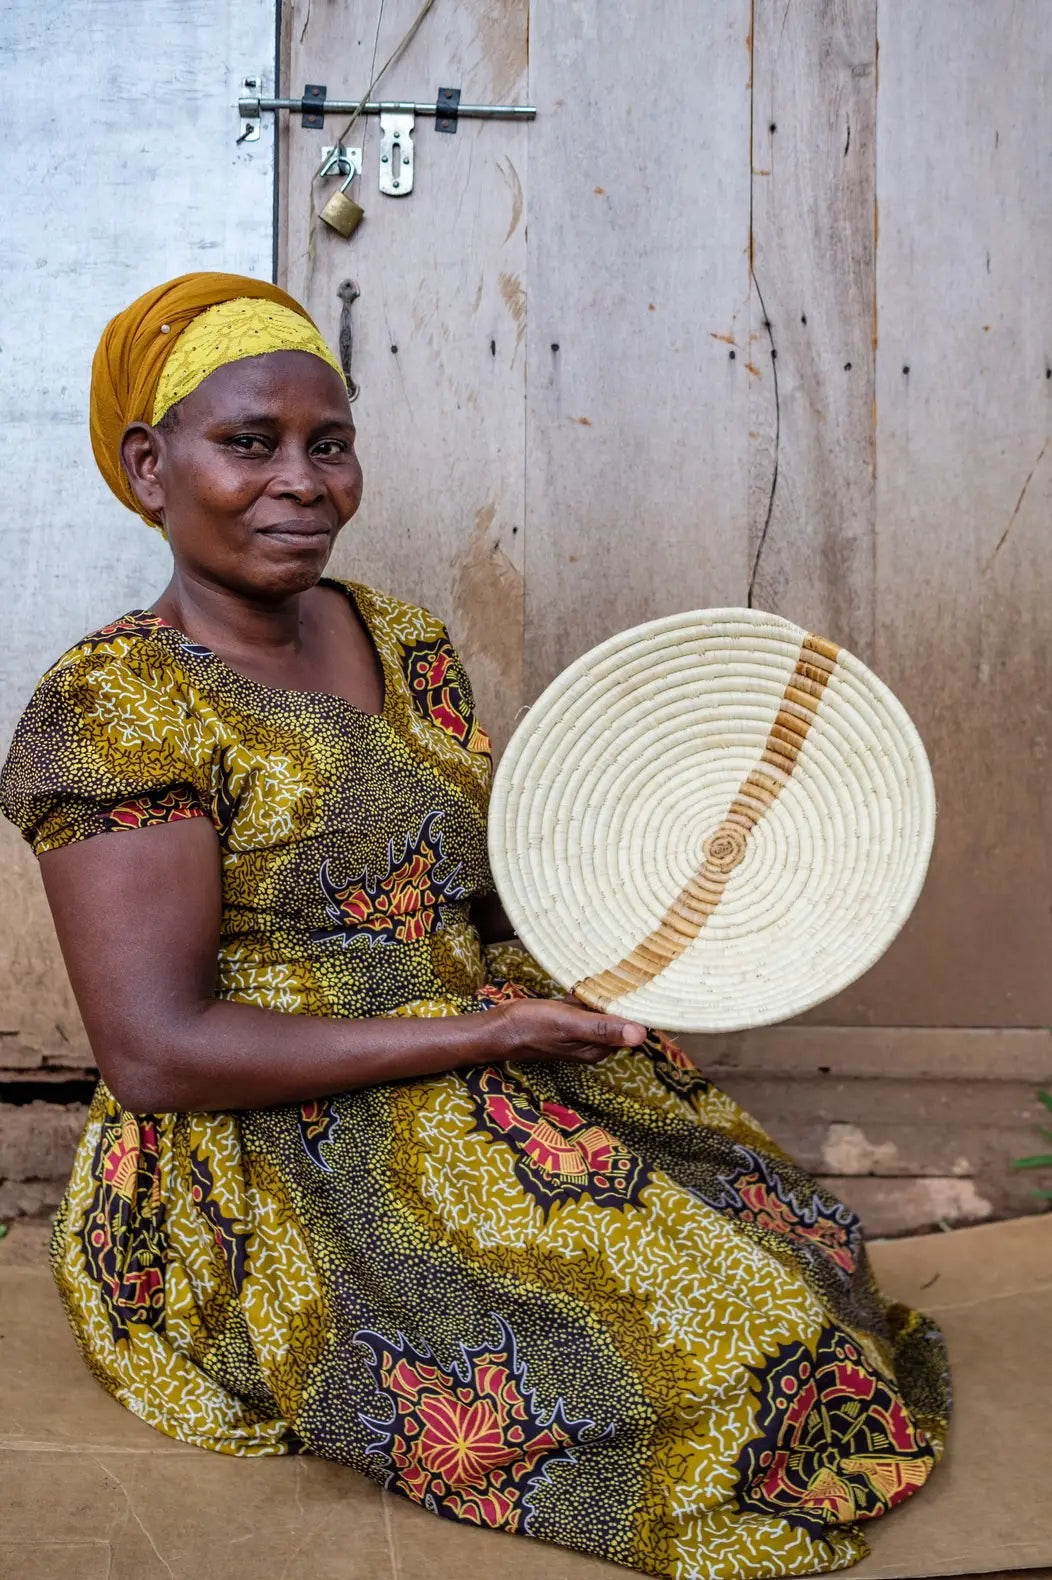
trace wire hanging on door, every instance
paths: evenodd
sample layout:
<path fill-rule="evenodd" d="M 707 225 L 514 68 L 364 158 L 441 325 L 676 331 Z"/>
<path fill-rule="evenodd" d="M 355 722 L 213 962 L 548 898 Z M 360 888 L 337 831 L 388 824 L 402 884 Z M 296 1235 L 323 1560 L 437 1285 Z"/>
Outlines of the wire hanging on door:
<path fill-rule="evenodd" d="M 389 69 L 401 56 L 415 37 L 427 15 L 434 7 L 436 0 L 425 0 L 418 14 L 391 54 L 373 77 L 347 123 L 335 139 L 336 148 L 343 145 L 360 117 L 374 90 Z M 324 158 L 311 178 L 309 189 L 309 216 L 306 276 L 304 294 L 309 298 L 315 260 L 318 217 L 314 193 L 315 183 L 324 170 L 327 162 Z"/>

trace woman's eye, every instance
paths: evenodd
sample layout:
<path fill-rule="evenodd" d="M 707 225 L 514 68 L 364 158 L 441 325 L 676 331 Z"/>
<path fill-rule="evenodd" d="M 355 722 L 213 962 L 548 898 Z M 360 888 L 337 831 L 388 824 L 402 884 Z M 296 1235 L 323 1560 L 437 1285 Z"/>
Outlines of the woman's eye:
<path fill-rule="evenodd" d="M 347 453 L 351 447 L 347 441 L 333 439 L 320 442 L 313 447 L 313 454 L 326 458 L 337 456 Z"/>
<path fill-rule="evenodd" d="M 269 453 L 271 447 L 268 441 L 259 435 L 241 434 L 235 436 L 228 441 L 231 447 L 240 453 L 248 455 L 257 455 Z"/>

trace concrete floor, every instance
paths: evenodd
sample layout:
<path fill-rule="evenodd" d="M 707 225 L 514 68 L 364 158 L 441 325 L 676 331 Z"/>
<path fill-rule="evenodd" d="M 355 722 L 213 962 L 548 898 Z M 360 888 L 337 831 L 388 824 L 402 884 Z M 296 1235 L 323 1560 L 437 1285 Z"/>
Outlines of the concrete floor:
<path fill-rule="evenodd" d="M 483 1580 L 614 1580 L 626 1570 L 530 1542 L 440 1521 L 341 1468 L 316 1459 L 230 1459 L 181 1446 L 152 1431 L 111 1400 L 88 1375 L 75 1350 L 43 1260 L 44 1230 L 16 1229 L 0 1245 L 0 1454 L 0 1580 L 460 1580 L 465 1573 Z M 871 1529 L 873 1554 L 852 1572 L 861 1580 L 1030 1570 L 1030 1580 L 1052 1579 L 1052 1215 L 874 1245 L 874 1258 L 885 1290 L 936 1315 L 947 1331 L 956 1380 L 957 1416 L 946 1461 L 917 1499 Z"/>

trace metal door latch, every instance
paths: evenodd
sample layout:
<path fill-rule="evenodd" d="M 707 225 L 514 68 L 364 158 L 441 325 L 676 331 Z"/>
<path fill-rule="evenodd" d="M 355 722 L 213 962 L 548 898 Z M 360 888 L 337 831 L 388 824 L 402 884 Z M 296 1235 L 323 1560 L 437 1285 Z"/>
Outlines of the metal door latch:
<path fill-rule="evenodd" d="M 456 134 L 460 109 L 460 100 L 461 94 L 459 89 L 440 88 L 437 95 L 435 128 L 437 132 Z"/>
<path fill-rule="evenodd" d="M 322 147 L 323 162 L 317 172 L 317 178 L 332 176 L 347 178 L 361 175 L 363 151 L 361 147 L 348 147 L 340 145 Z"/>
<path fill-rule="evenodd" d="M 240 130 L 239 142 L 259 140 L 262 115 L 282 111 L 300 112 L 303 127 L 322 128 L 326 115 L 379 115 L 381 136 L 379 179 L 380 193 L 400 198 L 412 191 L 414 159 L 413 133 L 415 116 L 434 117 L 436 131 L 455 135 L 460 120 L 471 118 L 526 122 L 537 117 L 534 105 L 473 105 L 460 103 L 460 89 L 440 88 L 435 103 L 372 101 L 361 104 L 354 100 L 328 99 L 326 85 L 308 84 L 301 98 L 262 98 L 262 76 L 243 78 L 239 100 Z M 348 173 L 334 166 L 325 170 L 326 174 Z"/>
<path fill-rule="evenodd" d="M 237 145 L 260 140 L 261 115 L 259 110 L 263 81 L 262 73 L 243 77 L 241 84 L 241 95 L 239 99 L 240 126 Z"/>
<path fill-rule="evenodd" d="M 379 189 L 382 194 L 398 197 L 407 195 L 413 188 L 413 157 L 414 151 L 413 134 L 415 119 L 413 113 L 394 113 L 381 106 L 379 121 L 381 134 L 379 176 Z"/>

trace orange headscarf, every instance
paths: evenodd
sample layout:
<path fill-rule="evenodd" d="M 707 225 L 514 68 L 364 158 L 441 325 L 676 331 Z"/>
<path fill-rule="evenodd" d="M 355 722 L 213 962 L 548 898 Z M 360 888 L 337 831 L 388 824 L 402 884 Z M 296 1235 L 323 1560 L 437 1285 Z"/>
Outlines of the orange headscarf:
<path fill-rule="evenodd" d="M 274 284 L 232 274 L 203 272 L 184 275 L 148 291 L 110 321 L 104 331 L 93 361 L 90 398 L 90 432 L 94 456 L 105 481 L 120 501 L 156 527 L 160 518 L 141 509 L 121 464 L 119 446 L 124 429 L 132 422 L 151 422 L 159 382 L 166 361 L 179 336 L 198 315 L 219 304 L 246 297 L 278 303 L 313 324 L 303 307 Z"/>

